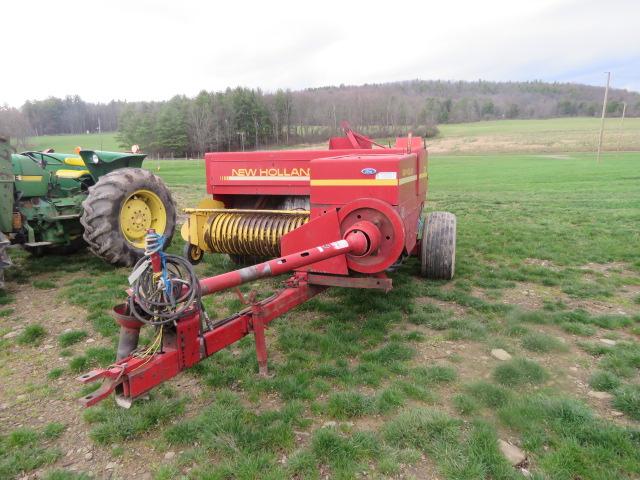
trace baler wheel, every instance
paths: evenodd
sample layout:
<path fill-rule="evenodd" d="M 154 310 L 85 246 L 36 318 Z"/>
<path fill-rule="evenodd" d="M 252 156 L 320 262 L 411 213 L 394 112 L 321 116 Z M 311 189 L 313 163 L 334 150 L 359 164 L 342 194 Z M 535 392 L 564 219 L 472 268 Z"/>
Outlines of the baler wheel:
<path fill-rule="evenodd" d="M 199 264 L 202 260 L 204 256 L 204 252 L 201 248 L 196 245 L 188 243 L 185 243 L 183 250 L 183 257 L 187 259 L 191 265 L 195 265 Z"/>
<path fill-rule="evenodd" d="M 165 237 L 165 249 L 170 244 L 176 225 L 176 210 L 170 191 L 160 178 L 148 171 L 141 168 L 122 168 L 111 172 L 99 178 L 98 182 L 90 188 L 86 199 L 83 203 L 83 212 L 80 220 L 84 228 L 84 238 L 93 253 L 110 263 L 123 266 L 133 266 L 144 254 L 144 237 L 148 228 L 153 228 Z"/>
<path fill-rule="evenodd" d="M 421 271 L 422 275 L 430 279 L 437 280 L 450 280 L 454 277 L 455 263 L 456 241 L 456 227 L 457 223 L 455 215 L 449 212 L 433 212 L 428 214 L 423 227 L 421 246 Z"/>

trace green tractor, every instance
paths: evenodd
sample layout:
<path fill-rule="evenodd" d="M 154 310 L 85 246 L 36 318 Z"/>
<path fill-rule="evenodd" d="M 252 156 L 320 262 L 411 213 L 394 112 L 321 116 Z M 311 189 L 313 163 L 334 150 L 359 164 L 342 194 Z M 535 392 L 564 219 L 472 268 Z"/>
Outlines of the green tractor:
<path fill-rule="evenodd" d="M 170 193 L 164 182 L 154 174 L 141 168 L 145 154 L 81 150 L 76 154 L 60 154 L 49 151 L 41 152 L 30 151 L 12 155 L 9 141 L 0 137 L 0 287 L 3 279 L 3 269 L 11 264 L 6 249 L 11 244 L 18 244 L 36 256 L 49 252 L 70 253 L 87 245 L 94 254 L 115 265 L 131 266 L 144 254 L 144 239 L 147 229 L 152 228 L 165 236 L 167 246 L 173 235 L 176 223 L 176 209 Z"/>

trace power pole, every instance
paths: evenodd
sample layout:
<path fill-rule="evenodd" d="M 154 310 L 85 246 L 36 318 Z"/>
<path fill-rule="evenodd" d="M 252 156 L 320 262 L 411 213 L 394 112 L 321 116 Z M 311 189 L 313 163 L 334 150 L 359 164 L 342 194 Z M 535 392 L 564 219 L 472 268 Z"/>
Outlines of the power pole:
<path fill-rule="evenodd" d="M 604 72 L 607 73 L 607 80 L 604 98 L 603 105 L 601 120 L 600 132 L 599 139 L 597 154 L 597 163 L 600 163 L 600 159 L 602 143 L 603 139 L 604 125 L 605 117 L 609 86 L 610 82 L 611 72 Z"/>
<path fill-rule="evenodd" d="M 623 108 L 620 127 L 621 132 L 620 133 L 620 137 L 619 150 L 621 150 L 624 136 L 624 131 L 623 131 L 625 115 L 626 111 L 627 103 L 623 101 Z"/>

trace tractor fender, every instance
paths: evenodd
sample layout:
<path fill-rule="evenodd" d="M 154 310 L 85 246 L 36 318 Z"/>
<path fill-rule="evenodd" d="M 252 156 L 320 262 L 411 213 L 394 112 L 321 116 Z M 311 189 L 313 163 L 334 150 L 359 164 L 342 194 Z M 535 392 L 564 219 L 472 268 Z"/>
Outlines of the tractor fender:
<path fill-rule="evenodd" d="M 127 168 L 141 168 L 143 162 L 146 157 L 146 154 L 125 153 L 104 151 L 88 150 L 80 150 L 79 154 L 83 160 L 86 167 L 96 182 L 100 177 L 118 169 Z"/>

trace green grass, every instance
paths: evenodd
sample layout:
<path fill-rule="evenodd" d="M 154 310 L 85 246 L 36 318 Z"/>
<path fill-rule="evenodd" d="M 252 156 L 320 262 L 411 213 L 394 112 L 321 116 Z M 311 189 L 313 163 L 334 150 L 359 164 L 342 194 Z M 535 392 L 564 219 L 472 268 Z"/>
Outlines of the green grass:
<path fill-rule="evenodd" d="M 634 384 L 625 385 L 616 390 L 614 394 L 613 406 L 626 414 L 631 418 L 635 420 L 640 420 L 640 385 Z"/>
<path fill-rule="evenodd" d="M 57 287 L 57 285 L 55 282 L 48 280 L 34 280 L 32 283 L 33 287 L 39 289 L 48 290 L 53 289 Z"/>
<path fill-rule="evenodd" d="M 191 398 L 178 398 L 164 387 L 153 392 L 151 401 L 136 402 L 130 411 L 117 410 L 111 400 L 85 413 L 90 437 L 114 457 L 130 460 L 130 449 L 142 449 L 156 458 L 169 449 L 181 453 L 154 472 L 157 478 L 178 478 L 185 475 L 195 478 L 334 478 L 409 476 L 424 460 L 444 479 L 512 478 L 517 473 L 496 452 L 497 431 L 525 448 L 534 478 L 573 479 L 634 478 L 639 475 L 637 434 L 639 347 L 632 335 L 640 325 L 638 314 L 594 315 L 585 303 L 596 300 L 637 313 L 637 304 L 620 296 L 623 286 L 640 286 L 639 190 L 637 169 L 640 153 L 605 153 L 599 166 L 590 154 L 569 154 L 560 158 L 538 155 L 430 156 L 429 209 L 453 211 L 458 217 L 457 277 L 450 283 L 425 281 L 414 275 L 419 263 L 411 258 L 393 277 L 394 291 L 386 293 L 333 288 L 274 322 L 268 332 L 270 378 L 259 378 L 252 339 L 245 339 L 180 375 L 176 380 L 196 383 L 199 391 Z M 7 271 L 10 283 L 30 285 L 37 276 L 56 269 L 60 276 L 55 280 L 58 298 L 86 310 L 83 327 L 55 338 L 53 355 L 70 358 L 68 367 L 44 366 L 41 379 L 56 396 L 65 377 L 113 362 L 117 327 L 108 310 L 124 299 L 129 269 L 114 269 L 86 254 L 33 258 L 17 253 L 15 260 L 23 267 Z M 579 399 L 587 391 L 562 391 L 552 375 L 574 363 L 589 370 L 590 388 L 612 392 L 611 408 L 624 412 L 628 428 L 600 419 Z M 169 182 L 182 207 L 193 206 L 204 192 L 203 161 L 149 161 L 145 164 Z M 231 293 L 206 297 L 207 311 L 217 318 L 238 309 L 238 302 Z M 222 256 L 208 256 L 196 269 L 201 277 L 230 269 Z M 0 340 L 0 352 L 6 369 L 12 368 L 15 352 L 32 354 L 35 349 L 15 348 L 13 340 Z M 540 364 L 520 358 L 498 363 L 486 353 L 496 347 L 537 358 Z M 541 308 L 504 303 L 523 296 L 524 289 L 534 291 Z M 0 317 L 0 337 L 16 328 L 14 312 Z M 262 298 L 280 285 L 278 280 L 252 284 Z M 48 451 L 61 441 L 37 431 L 37 443 Z M 80 332 L 103 336 L 106 347 L 90 347 Z M 18 295 L 0 294 L 0 304 L 11 310 Z M 607 272 L 584 265 L 621 262 Z M 596 340 L 614 334 L 618 344 L 612 348 Z M 546 135 L 542 125 L 528 138 L 532 142 Z M 49 330 L 49 319 L 33 319 Z M 337 422 L 336 428 L 321 428 L 328 420 Z M 178 252 L 180 240 L 175 241 L 171 251 Z M 77 397 L 89 391 L 78 386 Z M 143 339 L 152 336 L 145 327 Z"/>
<path fill-rule="evenodd" d="M 608 371 L 598 370 L 591 375 L 589 379 L 589 384 L 594 390 L 599 391 L 611 391 L 619 387 L 621 383 L 621 381 L 619 377 L 613 373 Z"/>
<path fill-rule="evenodd" d="M 523 336 L 521 342 L 524 348 L 530 351 L 541 353 L 547 353 L 557 351 L 563 351 L 567 349 L 567 346 L 557 338 L 546 334 L 532 332 Z"/>
<path fill-rule="evenodd" d="M 48 448 L 45 444 L 47 440 L 56 437 L 51 433 L 58 428 L 52 428 L 50 423 L 42 433 L 30 428 L 21 428 L 11 431 L 5 431 L 0 433 L 0 478 L 12 478 L 17 477 L 22 472 L 27 472 L 54 462 L 60 457 L 60 452 L 53 448 Z"/>
<path fill-rule="evenodd" d="M 53 369 L 48 372 L 47 377 L 48 379 L 53 380 L 60 378 L 64 372 L 64 369 L 58 367 Z"/>
<path fill-rule="evenodd" d="M 38 324 L 31 324 L 26 327 L 17 337 L 17 342 L 24 345 L 38 346 L 42 341 L 47 334 L 47 333 L 44 327 Z"/>
<path fill-rule="evenodd" d="M 498 414 L 502 424 L 522 435 L 524 449 L 535 455 L 540 469 L 549 478 L 568 480 L 576 479 L 633 478 L 640 470 L 640 458 L 637 454 L 639 443 L 639 431 L 635 428 L 622 427 L 599 419 L 583 403 L 557 395 L 553 397 L 541 395 L 525 395 L 499 410 Z"/>
<path fill-rule="evenodd" d="M 88 334 L 85 330 L 73 330 L 71 331 L 62 333 L 58 337 L 58 342 L 61 347 L 65 348 L 77 343 L 87 338 Z"/>
<path fill-rule="evenodd" d="M 497 435 L 492 425 L 480 420 L 474 421 L 469 430 L 465 429 L 461 421 L 440 412 L 424 409 L 413 409 L 402 413 L 386 424 L 383 430 L 384 439 L 391 445 L 397 448 L 412 448 L 422 451 L 434 460 L 446 478 L 459 479 L 478 479 L 482 478 L 511 479 L 517 478 L 516 473 L 499 451 L 497 444 Z"/>
<path fill-rule="evenodd" d="M 84 149 L 115 151 L 122 151 L 127 149 L 131 146 L 128 146 L 124 149 L 119 145 L 115 137 L 115 132 L 105 132 L 100 135 L 92 133 L 90 134 L 66 135 L 55 135 L 31 137 L 27 141 L 31 150 L 43 150 L 49 148 L 53 148 L 56 152 L 63 153 L 73 153 L 76 147 L 80 146 Z"/>
<path fill-rule="evenodd" d="M 84 415 L 85 419 L 92 427 L 89 435 L 93 441 L 99 444 L 107 444 L 137 438 L 144 433 L 170 421 L 175 420 L 184 410 L 184 399 L 174 398 L 161 390 L 160 392 L 154 392 L 154 398 L 148 401 L 135 403 L 131 409 L 127 410 L 116 406 L 113 400 L 103 402 L 98 406 L 86 411 Z"/>
<path fill-rule="evenodd" d="M 512 397 L 512 392 L 506 388 L 501 386 L 492 384 L 484 381 L 479 381 L 472 384 L 466 385 L 465 389 L 472 398 L 482 404 L 483 406 L 494 409 L 504 406 Z"/>
<path fill-rule="evenodd" d="M 499 383 L 505 386 L 514 387 L 527 384 L 538 384 L 542 383 L 549 378 L 549 374 L 537 362 L 523 358 L 516 358 L 507 361 L 499 365 L 494 369 L 493 378 Z"/>

